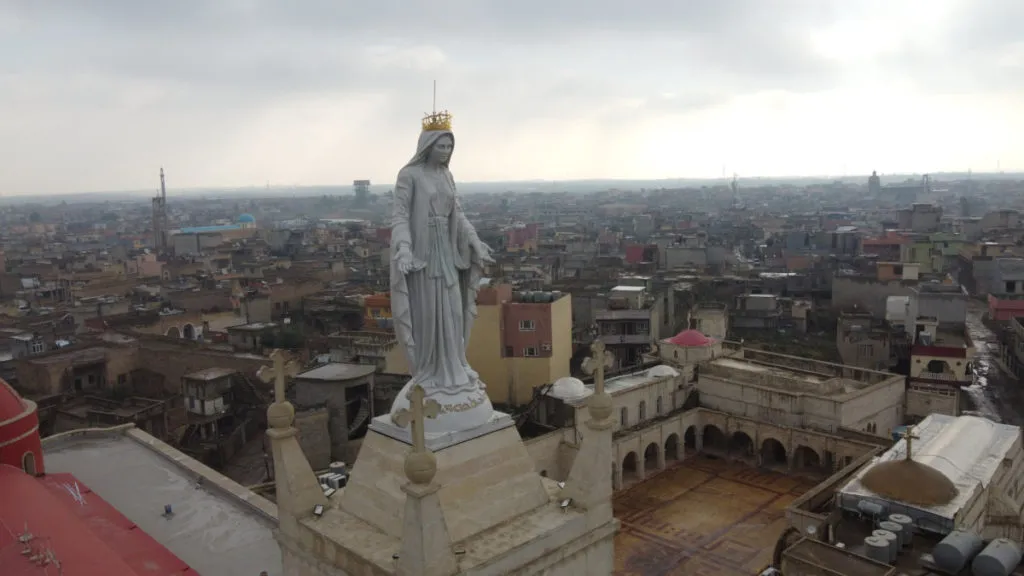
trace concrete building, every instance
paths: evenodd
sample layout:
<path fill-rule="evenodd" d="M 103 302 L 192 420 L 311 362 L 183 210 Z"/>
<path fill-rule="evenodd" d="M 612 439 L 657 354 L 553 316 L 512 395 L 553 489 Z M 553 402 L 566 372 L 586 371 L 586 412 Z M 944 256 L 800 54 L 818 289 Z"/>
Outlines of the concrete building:
<path fill-rule="evenodd" d="M 350 446 L 350 442 L 364 435 L 368 422 L 374 413 L 373 392 L 375 366 L 367 364 L 330 363 L 298 374 L 294 377 L 292 388 L 296 408 L 302 412 L 325 412 L 328 436 L 314 435 L 312 428 L 302 439 L 303 448 L 310 454 L 320 454 L 329 453 L 330 460 L 318 457 L 314 463 L 318 469 L 325 469 L 329 461 L 343 461 L 348 462 L 353 461 L 358 444 Z M 329 446 L 328 452 L 322 448 L 325 444 Z"/>
<path fill-rule="evenodd" d="M 933 414 L 908 430 L 895 445 L 877 456 L 870 455 L 820 485 L 786 510 L 797 542 L 779 541 L 782 574 L 858 576 L 927 573 L 962 574 L 1019 574 L 1020 566 L 1024 500 L 1019 479 L 1024 467 L 1020 428 L 972 416 L 957 417 Z M 895 540 L 896 545 L 887 545 L 885 539 Z"/>
<path fill-rule="evenodd" d="M 487 385 L 487 391 L 492 403 L 509 406 L 516 406 L 530 403 L 536 387 L 551 383 L 560 378 L 569 375 L 569 364 L 573 353 L 572 338 L 572 295 L 555 292 L 513 292 L 511 286 L 503 284 L 481 288 L 477 300 L 477 318 L 474 324 L 467 352 L 467 359 Z"/>
<path fill-rule="evenodd" d="M 607 309 L 597 311 L 594 316 L 599 338 L 607 347 L 614 357 L 616 371 L 639 365 L 643 362 L 643 355 L 649 352 L 653 343 L 661 338 L 662 319 L 665 312 L 664 299 L 652 297 L 645 286 L 619 285 L 611 290 L 607 303 Z"/>

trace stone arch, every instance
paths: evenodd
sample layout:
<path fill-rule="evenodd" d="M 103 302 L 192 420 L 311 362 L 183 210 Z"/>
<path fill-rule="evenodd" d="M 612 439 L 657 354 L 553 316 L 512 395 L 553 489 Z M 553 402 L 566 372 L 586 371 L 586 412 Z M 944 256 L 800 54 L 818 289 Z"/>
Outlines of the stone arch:
<path fill-rule="evenodd" d="M 28 475 L 36 477 L 37 473 L 35 455 L 33 452 L 29 451 L 23 455 L 22 460 L 22 468 Z"/>
<path fill-rule="evenodd" d="M 762 464 L 767 467 L 778 466 L 785 466 L 788 462 L 788 455 L 784 444 L 775 438 L 769 437 L 762 442 L 760 453 Z"/>
<path fill-rule="evenodd" d="M 173 338 L 181 338 L 181 332 L 177 326 L 173 326 L 168 328 L 164 335 Z"/>
<path fill-rule="evenodd" d="M 800 469 L 820 469 L 822 465 L 822 461 L 817 451 L 805 445 L 798 445 L 793 452 L 793 464 Z"/>
<path fill-rule="evenodd" d="M 657 470 L 661 468 L 660 464 L 661 458 L 661 446 L 656 442 L 650 442 L 644 450 L 644 465 L 645 471 L 652 470 Z"/>
<path fill-rule="evenodd" d="M 195 340 L 197 336 L 196 331 L 194 325 L 190 323 L 186 323 L 183 328 L 182 333 L 182 338 L 189 340 Z"/>
<path fill-rule="evenodd" d="M 754 453 L 754 443 L 752 438 L 744 431 L 735 431 L 729 439 L 729 452 L 733 455 L 743 457 L 752 456 Z"/>
<path fill-rule="evenodd" d="M 681 456 L 679 438 L 678 434 L 672 433 L 666 439 L 664 447 L 666 461 L 671 460 L 677 461 L 681 459 Z"/>
<path fill-rule="evenodd" d="M 724 453 L 728 451 L 729 444 L 728 440 L 723 431 L 716 426 L 709 424 L 704 427 L 703 432 L 703 449 L 707 451 Z"/>
<path fill-rule="evenodd" d="M 684 431 L 684 448 L 687 454 L 698 452 L 697 437 L 697 428 L 695 425 L 691 425 Z"/>
<path fill-rule="evenodd" d="M 636 452 L 630 451 L 624 458 L 622 464 L 622 476 L 623 484 L 640 479 L 638 465 L 638 460 Z"/>

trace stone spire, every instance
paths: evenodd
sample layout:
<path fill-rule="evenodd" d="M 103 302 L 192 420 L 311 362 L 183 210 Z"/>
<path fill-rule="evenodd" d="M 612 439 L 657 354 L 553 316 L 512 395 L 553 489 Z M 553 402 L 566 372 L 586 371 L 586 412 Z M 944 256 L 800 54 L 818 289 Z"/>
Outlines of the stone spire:
<path fill-rule="evenodd" d="M 438 493 L 440 486 L 433 481 L 437 471 L 436 456 L 426 447 L 425 434 L 425 418 L 437 418 L 441 411 L 440 404 L 434 400 L 425 398 L 424 388 L 415 384 L 409 392 L 409 408 L 400 410 L 394 414 L 393 421 L 401 427 L 411 426 L 412 448 L 405 459 L 404 467 L 408 482 L 401 488 L 406 495 L 401 544 L 397 566 L 397 574 L 401 576 L 447 576 L 456 573 L 458 569 L 452 548 L 452 544 L 439 499 Z"/>
<path fill-rule="evenodd" d="M 612 485 L 610 472 L 612 465 L 612 435 L 613 421 L 610 417 L 613 411 L 613 400 L 604 389 L 605 346 L 599 339 L 591 345 L 592 361 L 596 364 L 594 391 L 587 403 L 589 418 L 585 423 L 580 449 L 562 491 L 563 498 L 571 499 L 571 504 L 587 511 L 588 523 L 595 526 L 612 521 Z"/>
<path fill-rule="evenodd" d="M 300 366 L 295 362 L 288 362 L 282 350 L 275 350 L 271 355 L 273 368 L 263 367 L 257 375 L 264 381 L 273 380 L 275 399 L 267 411 L 268 428 L 267 435 L 271 441 L 274 464 L 274 475 L 280 528 L 283 533 L 294 538 L 298 535 L 297 521 L 312 514 L 314 506 L 318 504 L 327 505 L 327 500 L 313 471 L 300 446 L 293 426 L 295 409 L 285 398 L 286 377 L 296 375 Z"/>

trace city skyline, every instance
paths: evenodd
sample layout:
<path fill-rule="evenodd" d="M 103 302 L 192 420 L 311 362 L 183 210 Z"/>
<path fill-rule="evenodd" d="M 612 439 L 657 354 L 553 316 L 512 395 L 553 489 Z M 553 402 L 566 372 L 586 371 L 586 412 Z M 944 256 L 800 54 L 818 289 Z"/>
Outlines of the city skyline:
<path fill-rule="evenodd" d="M 159 165 L 171 167 L 169 186 L 177 189 L 240 187 L 267 183 L 304 186 L 364 178 L 387 184 L 412 153 L 420 115 L 431 107 L 431 81 L 438 81 L 438 106 L 453 111 L 457 144 L 452 170 L 465 182 L 694 178 L 857 174 L 1024 170 L 1024 144 L 1013 136 L 1024 131 L 1024 47 L 1012 27 L 1024 17 L 1024 6 L 1009 0 L 912 2 L 731 0 L 696 7 L 649 1 L 623 7 L 607 2 L 589 3 L 586 11 L 528 1 L 500 10 L 478 3 L 389 2 L 340 8 L 333 2 L 309 0 L 284 11 L 262 1 L 244 7 L 180 1 L 157 9 L 133 2 L 108 1 L 88 9 L 70 0 L 0 8 L 0 87 L 0 138 L 10 165 L 0 177 L 0 194 L 54 194 L 98 190 L 151 190 Z"/>

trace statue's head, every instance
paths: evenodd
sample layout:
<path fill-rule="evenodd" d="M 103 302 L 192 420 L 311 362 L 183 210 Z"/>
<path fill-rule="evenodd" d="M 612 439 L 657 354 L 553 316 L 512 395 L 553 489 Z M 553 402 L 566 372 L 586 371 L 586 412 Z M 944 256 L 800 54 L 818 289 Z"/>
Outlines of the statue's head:
<path fill-rule="evenodd" d="M 442 164 L 446 166 L 448 165 L 454 145 L 453 137 L 449 134 L 443 134 L 434 141 L 427 155 L 427 163 L 431 165 L 437 165 Z"/>
<path fill-rule="evenodd" d="M 454 136 L 450 130 L 438 130 L 436 131 L 423 131 L 420 135 L 415 156 L 408 165 L 428 165 L 437 166 L 442 165 L 448 167 L 454 147 Z"/>

